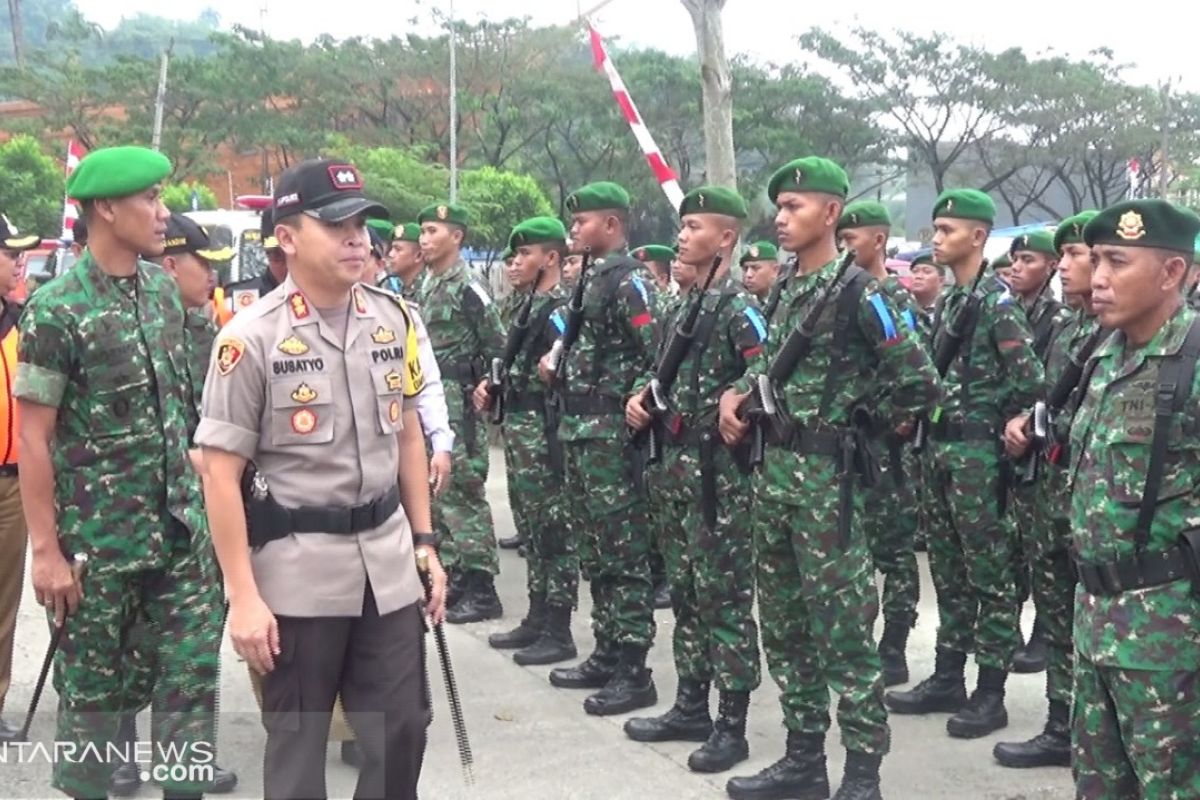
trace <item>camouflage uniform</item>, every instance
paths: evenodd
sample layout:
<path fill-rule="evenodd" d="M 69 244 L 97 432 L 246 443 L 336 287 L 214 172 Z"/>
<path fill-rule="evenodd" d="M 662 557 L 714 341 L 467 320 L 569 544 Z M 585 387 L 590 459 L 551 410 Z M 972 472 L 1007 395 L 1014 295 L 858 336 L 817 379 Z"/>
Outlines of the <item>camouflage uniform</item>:
<path fill-rule="evenodd" d="M 824 737 L 829 725 L 829 692 L 839 695 L 838 720 L 847 751 L 882 756 L 890 746 L 878 656 L 871 633 L 879 605 L 866 541 L 862 528 L 862 494 L 854 491 L 852 518 L 842 521 L 838 510 L 842 471 L 838 458 L 823 454 L 803 454 L 784 444 L 768 445 L 761 478 L 754 482 L 753 519 L 762 638 L 771 674 L 780 688 L 784 722 L 788 731 Z M 851 423 L 851 412 L 865 402 L 879 430 L 888 430 L 934 406 L 940 394 L 936 372 L 918 341 L 897 321 L 898 314 L 872 281 L 857 301 L 844 357 L 839 364 L 832 364 L 837 300 L 831 299 L 819 323 L 811 355 L 777 391 L 790 420 L 808 434 L 840 437 Z M 793 329 L 805 318 L 817 294 L 836 274 L 837 265 L 832 262 L 811 275 L 792 275 L 783 289 L 765 352 L 751 360 L 746 373 L 762 375 Z M 828 380 L 831 390 L 827 408 L 820 407 Z M 734 384 L 738 392 L 750 391 L 750 381 Z"/>
<path fill-rule="evenodd" d="M 485 490 L 488 468 L 488 448 L 485 425 L 475 412 L 470 396 L 493 358 L 502 354 L 505 333 L 496 307 L 482 284 L 475 277 L 462 259 L 440 276 L 430 273 L 421 288 L 420 305 L 431 343 L 446 386 L 446 402 L 454 435 L 453 478 L 444 493 L 434 501 L 434 527 L 439 539 L 439 551 L 445 567 L 465 572 L 479 571 L 494 575 L 499 572 L 497 545 Z"/>
<path fill-rule="evenodd" d="M 591 581 L 593 630 L 598 641 L 650 647 L 654 636 L 649 559 L 652 541 L 645 498 L 633 485 L 623 402 L 652 364 L 654 339 L 653 288 L 643 277 L 641 264 L 620 253 L 593 260 L 585 278 L 584 319 L 580 335 L 567 358 L 564 410 L 558 433 L 565 446 L 568 504 L 587 515 L 579 543 L 580 563 L 585 576 Z"/>
<path fill-rule="evenodd" d="M 94 745 L 101 753 L 117 731 L 120 712 L 139 708 L 147 699 L 131 691 L 130 655 L 140 649 L 158 666 L 152 692 L 155 740 L 184 754 L 190 742 L 215 743 L 216 688 L 223 604 L 197 477 L 188 462 L 187 447 L 198 419 L 184 310 L 173 280 L 154 264 L 139 263 L 136 277 L 116 278 L 103 274 L 88 251 L 71 270 L 44 286 L 30 302 L 23 317 L 15 397 L 59 410 L 52 453 L 59 538 L 66 554 L 85 553 L 89 558 L 82 602 L 70 619 L 55 664 L 54 683 L 61 699 L 56 740 Z M 106 796 L 111 763 L 56 760 L 53 781 L 56 787 L 74 797 Z M 198 793 L 202 785 L 168 782 L 170 791 Z M 131 641 L 138 620 L 146 620 L 141 644 Z"/>
<path fill-rule="evenodd" d="M 1196 635 L 1200 601 L 1185 578 L 1168 584 L 1103 596 L 1091 594 L 1081 584 L 1075 593 L 1074 642 L 1077 650 L 1073 709 L 1074 769 L 1078 797 L 1100 800 L 1137 797 L 1176 800 L 1200 797 L 1200 636 Z M 1117 335 L 1097 350 L 1097 366 L 1071 430 L 1071 529 L 1080 564 L 1103 564 L 1135 555 L 1135 528 L 1145 482 L 1155 418 L 1155 394 L 1162 357 L 1178 352 L 1197 313 L 1181 308 L 1143 349 L 1130 350 Z M 1180 532 L 1200 524 L 1200 496 L 1194 490 L 1200 478 L 1196 431 L 1200 429 L 1200 371 L 1196 372 L 1184 411 L 1174 414 L 1157 508 L 1145 546 L 1145 553 L 1165 552 L 1175 546 Z"/>
<path fill-rule="evenodd" d="M 717 402 L 725 388 L 744 373 L 747 359 L 760 354 L 767 328 L 754 300 L 727 276 L 708 289 L 700 319 L 714 315 L 707 340 L 693 342 L 668 399 L 671 409 L 661 463 L 651 468 L 648 477 L 659 547 L 664 554 L 675 620 L 673 651 L 678 677 L 716 685 L 721 691 L 748 692 L 759 686 L 760 674 L 757 626 L 753 614 L 754 584 L 754 554 L 749 512 L 749 479 L 735 464 L 728 449 L 722 445 L 716 429 Z M 663 322 L 660 355 L 691 301 L 690 296 Z M 711 522 L 704 509 L 706 499 L 716 511 Z M 707 499 L 703 487 L 706 480 L 712 481 Z"/>

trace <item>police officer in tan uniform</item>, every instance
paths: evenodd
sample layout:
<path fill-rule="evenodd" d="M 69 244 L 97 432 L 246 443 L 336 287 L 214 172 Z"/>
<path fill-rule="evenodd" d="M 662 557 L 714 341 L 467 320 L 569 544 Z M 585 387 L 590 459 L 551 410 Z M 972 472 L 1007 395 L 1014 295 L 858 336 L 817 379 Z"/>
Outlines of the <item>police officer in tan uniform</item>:
<path fill-rule="evenodd" d="M 263 677 L 263 702 L 268 734 L 264 764 L 264 795 L 268 798 L 326 797 L 324 751 L 335 697 L 340 695 L 364 757 L 355 797 L 415 798 L 424 748 L 427 713 L 423 663 L 422 589 L 416 558 L 428 563 L 431 588 L 427 609 L 436 621 L 442 619 L 445 576 L 434 550 L 424 441 L 413 401 L 423 381 L 413 329 L 391 294 L 357 283 L 367 254 L 366 218 L 387 213 L 364 196 L 359 171 L 343 161 L 308 161 L 282 173 L 274 196 L 275 235 L 287 260 L 288 276 L 280 286 L 237 315 L 216 340 L 196 442 L 203 450 L 206 496 L 214 544 L 228 588 L 230 634 L 237 652 Z"/>

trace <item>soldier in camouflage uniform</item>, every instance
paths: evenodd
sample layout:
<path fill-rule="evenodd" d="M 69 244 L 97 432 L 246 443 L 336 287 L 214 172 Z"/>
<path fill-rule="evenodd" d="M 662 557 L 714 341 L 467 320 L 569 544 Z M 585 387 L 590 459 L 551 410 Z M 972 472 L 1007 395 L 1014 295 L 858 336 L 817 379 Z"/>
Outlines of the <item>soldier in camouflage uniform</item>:
<path fill-rule="evenodd" d="M 585 514 L 579 543 L 581 566 L 591 583 L 593 628 L 597 644 L 592 654 L 576 668 L 561 668 L 551 671 L 551 684 L 567 688 L 600 688 L 583 703 L 589 715 L 619 714 L 655 704 L 656 688 L 644 661 L 655 634 L 650 569 L 652 538 L 645 495 L 634 484 L 624 414 L 624 401 L 653 362 L 655 290 L 642 276 L 644 267 L 623 253 L 630 198 L 623 188 L 607 181 L 587 185 L 567 197 L 567 207 L 572 215 L 571 235 L 574 246 L 591 248 L 592 262 L 586 275 L 581 334 L 566 357 L 560 439 L 565 443 L 567 502 Z M 542 368 L 548 375 L 557 356 L 552 353 L 543 358 Z"/>
<path fill-rule="evenodd" d="M 1200 349 L 1200 323 L 1181 298 L 1194 238 L 1200 230 L 1200 218 L 1161 199 L 1120 202 L 1096 215 L 1083 231 L 1095 264 L 1092 301 L 1101 325 L 1118 331 L 1099 347 L 1081 382 L 1086 393 L 1070 430 L 1071 528 L 1080 584 L 1075 593 L 1074 638 L 1076 653 L 1072 723 L 1076 793 L 1081 799 L 1114 800 L 1137 797 L 1176 800 L 1200 797 L 1200 635 L 1200 553 L 1196 527 L 1200 517 L 1200 453 L 1195 444 L 1200 425 L 1200 370 L 1194 369 Z"/>
<path fill-rule="evenodd" d="M 905 651 L 909 633 L 916 623 L 920 583 L 914 544 L 918 524 L 916 500 L 907 476 L 904 463 L 904 443 L 897 435 L 888 435 L 876 443 L 880 472 L 880 482 L 864 493 L 865 507 L 863 526 L 876 569 L 883 575 L 882 606 L 884 629 L 879 644 L 885 687 L 908 682 L 908 673 Z M 891 224 L 890 216 L 883 205 L 874 201 L 858 201 L 847 205 L 836 228 L 844 247 L 855 252 L 857 265 L 872 275 L 878 283 L 879 291 L 889 299 L 910 333 L 918 334 L 920 312 L 915 300 L 899 280 L 885 269 L 886 246 Z"/>
<path fill-rule="evenodd" d="M 468 225 L 467 209 L 451 204 L 430 205 L 419 214 L 420 245 L 428 272 L 419 295 L 420 308 L 446 388 L 446 401 L 454 434 L 452 461 L 455 478 L 434 504 L 434 522 L 442 558 L 454 577 L 446 620 L 455 625 L 497 618 L 504 612 L 493 583 L 499 571 L 498 549 L 485 489 L 488 469 L 488 447 L 485 427 L 474 410 L 471 395 L 492 361 L 502 353 L 505 333 L 496 307 L 486 289 L 463 260 L 460 252 Z"/>
<path fill-rule="evenodd" d="M 925 482 L 933 497 L 927 537 L 930 565 L 938 600 L 939 620 L 935 674 L 910 690 L 887 693 L 888 708 L 898 714 L 953 713 L 946 726 L 950 735 L 961 739 L 983 736 L 1008 724 L 1004 696 L 1008 667 L 1019 644 L 1018 607 L 1015 588 L 1013 534 L 1003 515 L 1008 490 L 1000 472 L 1002 424 L 1042 395 L 1044 368 L 1033 352 L 1028 321 L 1006 286 L 992 275 L 983 275 L 983 250 L 996 212 L 993 200 L 977 190 L 948 190 L 939 197 L 933 210 L 935 260 L 952 268 L 957 282 L 943 304 L 934 353 L 946 346 L 947 337 L 961 333 L 962 339 L 945 376 L 945 401 L 929 422 Z M 979 668 L 978 688 L 966 698 L 964 669 L 967 653 L 974 650 Z M 975 307 L 973 316 L 961 311 Z"/>
<path fill-rule="evenodd" d="M 655 310 L 656 319 L 664 319 L 665 305 L 672 298 L 671 279 L 671 264 L 676 260 L 677 254 L 673 248 L 663 245 L 652 244 L 642 246 L 632 251 L 631 256 L 637 260 L 642 262 L 655 286 L 655 296 L 657 304 Z"/>
<path fill-rule="evenodd" d="M 1049 702 L 1048 720 L 1043 732 L 1026 742 L 998 743 L 992 752 L 1000 764 L 1009 767 L 1070 766 L 1070 739 L 1069 718 L 1073 658 L 1071 619 L 1076 578 L 1070 561 L 1069 497 L 1066 490 L 1068 460 L 1064 449 L 1054 449 L 1055 442 L 1047 443 L 1054 460 L 1029 453 L 1030 442 L 1026 433 L 1030 415 L 1028 411 L 1009 421 L 1006 427 L 1006 451 L 1025 469 L 1029 468 L 1028 458 L 1041 458 L 1040 479 L 1036 484 L 1032 518 L 1025 553 L 1030 565 L 1032 592 L 1038 619 L 1042 621 L 1046 668 L 1046 695 Z M 1077 309 L 1060 334 L 1052 339 L 1046 357 L 1047 386 L 1055 386 L 1070 363 L 1082 364 L 1098 341 L 1093 337 L 1099 326 L 1091 306 L 1091 255 L 1083 239 L 1084 226 L 1098 212 L 1088 211 L 1062 221 L 1052 242 L 1059 257 L 1058 267 L 1064 298 Z M 1075 403 L 1068 404 L 1054 421 L 1055 429 L 1066 435 Z"/>
<path fill-rule="evenodd" d="M 419 241 L 421 228 L 417 223 L 406 223 L 396 225 L 387 260 L 388 274 L 381 285 L 391 289 L 392 278 L 400 282 L 399 293 L 408 303 L 417 303 L 424 276 L 424 261 Z"/>
<path fill-rule="evenodd" d="M 514 261 L 507 273 L 520 307 L 529 302 L 525 334 L 516 333 L 514 317 L 509 318 L 509 338 L 519 336 L 520 346 L 504 379 L 502 400 L 489 397 L 490 380 L 481 382 L 475 392 L 476 409 L 486 412 L 495 402 L 502 402 L 505 451 L 510 502 L 518 530 L 525 537 L 529 612 L 514 630 L 489 636 L 489 645 L 498 649 L 517 649 L 513 660 L 522 665 L 555 663 L 577 656 L 570 628 L 571 615 L 577 600 L 579 564 L 570 514 L 563 495 L 561 446 L 557 440 L 557 409 L 553 407 L 554 399 L 537 373 L 537 363 L 566 325 L 561 309 L 567 298 L 559 283 L 560 265 L 566 253 L 566 230 L 556 218 L 535 217 L 516 225 L 510 236 L 509 247 L 514 253 Z"/>
<path fill-rule="evenodd" d="M 741 256 L 740 263 L 743 273 L 743 287 L 762 304 L 766 302 L 779 275 L 778 251 L 773 243 L 766 241 L 758 241 L 749 246 Z"/>
<path fill-rule="evenodd" d="M 696 266 L 702 286 L 718 254 L 723 262 L 703 299 L 693 338 L 665 401 L 670 408 L 659 429 L 664 444 L 661 460 L 648 474 L 655 525 L 666 561 L 675 625 L 672 648 L 679 682 L 674 706 L 659 717 L 628 720 L 625 734 L 638 741 L 701 741 L 706 743 L 688 758 L 688 767 L 697 772 L 723 772 L 749 756 L 745 730 L 750 694 L 760 683 L 757 627 L 753 615 L 754 581 L 753 539 L 749 524 L 749 481 L 718 437 L 716 411 L 721 392 L 744 373 L 747 359 L 760 354 L 767 329 L 754 300 L 729 277 L 733 250 L 747 212 L 744 200 L 730 189 L 703 186 L 688 193 L 681 205 L 680 258 Z M 662 323 L 659 365 L 697 297 L 697 288 Z M 652 422 L 645 388 L 630 398 L 625 416 L 632 430 L 645 430 Z M 719 715 L 714 725 L 709 712 L 709 689 L 715 682 L 720 694 Z"/>
<path fill-rule="evenodd" d="M 835 230 L 850 184 L 840 165 L 813 156 L 789 163 L 773 175 L 767 191 L 779 208 L 776 220 L 781 246 L 796 253 L 796 272 L 783 290 L 766 351 L 751 359 L 746 373 L 720 401 L 720 429 L 727 444 L 738 444 L 749 428 L 737 412 L 755 383 L 750 376 L 765 374 L 791 334 L 826 295 L 809 356 L 774 388 L 784 421 L 769 427 L 762 473 L 754 482 L 753 522 L 763 643 L 771 673 L 780 688 L 787 742 L 785 758 L 753 776 L 730 779 L 726 791 L 736 800 L 770 797 L 825 797 L 828 792 L 824 739 L 829 726 L 829 692 L 839 695 L 838 720 L 847 752 L 845 774 L 835 800 L 879 800 L 879 766 L 889 746 L 880 661 L 871 633 L 879 605 L 868 547 L 862 528 L 863 496 L 854 490 L 855 481 L 869 481 L 872 458 L 866 440 L 877 433 L 903 430 L 939 401 L 939 382 L 928 357 L 871 276 L 851 266 L 839 282 Z"/>
<path fill-rule="evenodd" d="M 67 183 L 70 196 L 82 201 L 90 230 L 89 248 L 72 268 L 40 289 L 25 311 L 14 395 L 20 400 L 22 491 L 33 551 L 33 583 L 38 600 L 59 623 L 72 611 L 57 657 L 54 682 L 61 699 L 56 740 L 104 750 L 117 732 L 121 713 L 136 711 L 146 698 L 132 695 L 128 659 L 137 654 L 130 634 L 139 620 L 147 621 L 138 647 L 157 667 L 151 698 L 154 709 L 154 739 L 183 763 L 204 761 L 203 747 L 215 747 L 216 688 L 223 604 L 197 477 L 186 450 L 197 421 L 183 303 L 172 279 L 138 255 L 162 252 L 168 213 L 158 197 L 158 184 L 172 171 L 168 159 L 150 150 L 121 147 L 94 151 L 82 161 Z M 104 797 L 107 792 L 112 763 L 88 758 L 55 761 L 54 786 L 72 797 Z M 206 787 L 197 782 L 166 782 L 164 797 L 199 797 Z M 90 558 L 82 588 L 73 580 L 67 557 L 84 553 Z"/>

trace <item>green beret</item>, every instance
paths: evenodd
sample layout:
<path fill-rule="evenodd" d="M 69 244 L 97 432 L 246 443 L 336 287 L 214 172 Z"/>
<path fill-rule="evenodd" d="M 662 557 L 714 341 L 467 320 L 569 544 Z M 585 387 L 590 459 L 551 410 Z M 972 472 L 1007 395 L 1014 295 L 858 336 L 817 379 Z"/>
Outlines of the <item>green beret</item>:
<path fill-rule="evenodd" d="M 999 255 L 990 261 L 990 267 L 994 270 L 1011 267 L 1013 263 L 1009 254 L 1007 252 Z"/>
<path fill-rule="evenodd" d="M 420 228 L 419 224 L 410 222 L 396 225 L 394 229 L 394 238 L 402 241 L 419 243 L 420 232 Z"/>
<path fill-rule="evenodd" d="M 1010 245 L 1009 251 L 1010 257 L 1021 251 L 1029 251 L 1046 255 L 1056 259 L 1058 253 L 1054 245 L 1054 232 L 1047 229 L 1042 229 L 1022 234 L 1014 238 Z"/>
<path fill-rule="evenodd" d="M 560 244 L 565 244 L 567 237 L 567 232 L 562 222 L 556 218 L 545 216 L 539 216 L 524 220 L 513 228 L 508 241 L 508 247 L 515 252 L 518 247 L 527 245 L 547 243 Z"/>
<path fill-rule="evenodd" d="M 1093 210 L 1086 210 L 1061 221 L 1054 234 L 1054 246 L 1056 253 L 1061 254 L 1065 245 L 1070 244 L 1084 244 L 1084 230 L 1087 223 L 1100 212 Z"/>
<path fill-rule="evenodd" d="M 890 228 L 891 224 L 890 216 L 886 208 L 879 202 L 867 200 L 852 202 L 845 208 L 837 226 L 838 231 L 855 228 L 876 226 Z"/>
<path fill-rule="evenodd" d="M 727 188 L 718 186 L 704 186 L 693 190 L 683 197 L 679 209 L 680 218 L 688 215 L 705 213 L 718 214 L 744 220 L 748 215 L 746 204 L 742 197 L 736 192 Z"/>
<path fill-rule="evenodd" d="M 990 225 L 994 223 L 996 211 L 995 203 L 985 192 L 972 189 L 952 189 L 941 192 L 935 203 L 932 216 L 934 220 L 943 217 L 980 221 Z"/>
<path fill-rule="evenodd" d="M 922 265 L 928 265 L 936 268 L 940 270 L 941 268 L 934 260 L 932 253 L 923 253 L 916 256 L 910 264 L 910 268 Z"/>
<path fill-rule="evenodd" d="M 651 244 L 641 246 L 633 251 L 632 255 L 635 259 L 645 262 L 649 261 L 654 262 L 659 262 L 668 264 L 676 258 L 676 251 L 671 247 L 663 245 Z"/>
<path fill-rule="evenodd" d="M 589 183 L 567 196 L 565 203 L 567 209 L 570 213 L 619 209 L 629 211 L 631 203 L 628 192 L 618 184 L 606 181 Z"/>
<path fill-rule="evenodd" d="M 830 160 L 821 157 L 811 156 L 793 160 L 775 172 L 768 183 L 768 196 L 773 204 L 781 192 L 818 192 L 834 195 L 844 199 L 849 193 L 850 188 L 848 176 L 842 167 Z"/>
<path fill-rule="evenodd" d="M 1194 253 L 1197 236 L 1200 232 L 1200 218 L 1194 212 L 1160 199 L 1144 199 L 1120 202 L 1103 210 L 1088 222 L 1084 231 L 1085 243 L 1092 247 L 1098 244 L 1159 248 L 1184 253 Z"/>
<path fill-rule="evenodd" d="M 382 239 L 384 243 L 390 243 L 394 236 L 395 224 L 386 219 L 372 218 L 368 218 L 366 222 L 367 227 L 375 232 Z"/>
<path fill-rule="evenodd" d="M 466 208 L 456 204 L 446 203 L 431 205 L 425 208 L 418 214 L 418 223 L 435 222 L 451 224 L 465 228 L 469 227 L 469 214 Z"/>
<path fill-rule="evenodd" d="M 160 182 L 172 172 L 171 160 L 157 151 L 137 146 L 119 146 L 92 151 L 81 160 L 67 181 L 67 193 L 70 198 L 81 201 L 103 198 L 116 198 L 128 196 L 145 190 Z"/>
<path fill-rule="evenodd" d="M 743 253 L 740 259 L 739 263 L 744 264 L 751 261 L 758 261 L 765 260 L 776 261 L 778 258 L 778 251 L 776 245 L 768 241 L 758 241 L 749 246 Z"/>

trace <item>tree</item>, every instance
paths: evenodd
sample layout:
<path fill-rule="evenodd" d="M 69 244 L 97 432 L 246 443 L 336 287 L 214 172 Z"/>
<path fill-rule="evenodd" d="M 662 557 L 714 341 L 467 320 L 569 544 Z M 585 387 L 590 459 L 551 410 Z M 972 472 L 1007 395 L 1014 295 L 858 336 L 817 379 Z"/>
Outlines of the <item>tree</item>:
<path fill-rule="evenodd" d="M 4 175 L 4 180 L 0 182 L 0 206 L 18 229 L 47 238 L 57 238 L 60 232 L 65 188 L 65 179 L 61 166 L 43 152 L 35 138 L 28 136 L 18 136 L 0 146 L 0 174 Z"/>
<path fill-rule="evenodd" d="M 707 183 L 735 188 L 737 184 L 733 132 L 733 105 L 731 68 L 725 50 L 721 12 L 727 0 L 680 0 L 691 16 L 695 32 L 703 86 L 703 122 L 705 146 L 705 162 Z"/>
<path fill-rule="evenodd" d="M 485 166 L 477 169 L 467 170 L 460 174 L 460 202 L 469 209 L 471 222 L 468 240 L 472 246 L 496 252 L 506 245 L 512 226 L 529 217 L 553 214 L 553 208 L 536 181 L 528 175 L 516 174 Z"/>
<path fill-rule="evenodd" d="M 180 213 L 195 210 L 211 210 L 219 208 L 219 203 L 214 192 L 205 185 L 195 182 L 186 182 L 165 185 L 162 190 L 161 195 L 162 201 L 171 212 Z"/>

